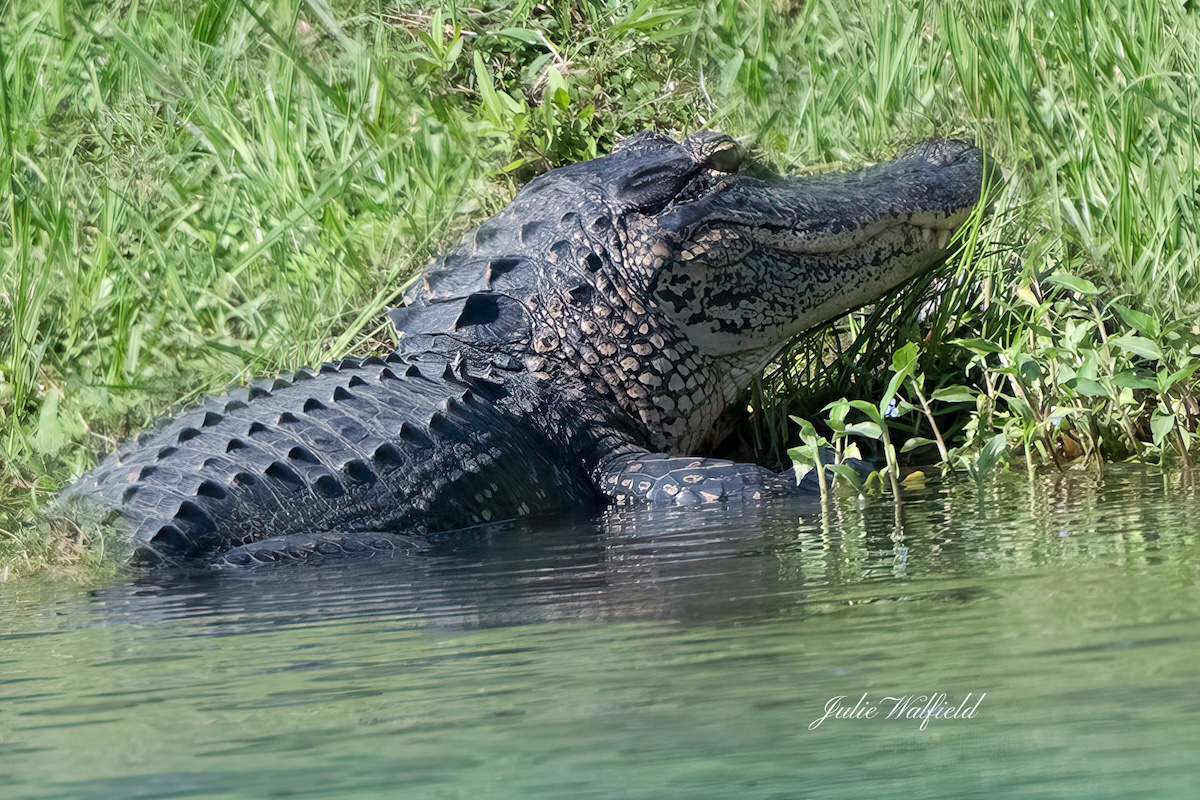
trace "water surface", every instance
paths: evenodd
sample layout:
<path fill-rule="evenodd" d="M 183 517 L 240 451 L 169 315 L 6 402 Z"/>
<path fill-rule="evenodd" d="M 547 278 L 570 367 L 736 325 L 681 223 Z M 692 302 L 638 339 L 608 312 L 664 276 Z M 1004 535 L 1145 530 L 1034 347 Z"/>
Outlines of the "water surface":
<path fill-rule="evenodd" d="M 964 482 L 909 493 L 904 504 L 841 502 L 824 512 L 814 500 L 672 513 L 645 509 L 594 519 L 550 519 L 501 529 L 426 556 L 229 575 L 162 574 L 99 587 L 25 581 L 0 584 L 0 792 L 3 798 L 240 797 L 633 798 L 1196 797 L 1200 742 L 1200 492 L 1179 479 L 1123 468 L 1006 480 L 982 493 Z M 943 693 L 940 706 L 975 710 L 969 719 L 886 718 L 902 697 L 918 710 Z M 873 718 L 819 720 L 833 697 L 853 706 L 866 693 Z"/>

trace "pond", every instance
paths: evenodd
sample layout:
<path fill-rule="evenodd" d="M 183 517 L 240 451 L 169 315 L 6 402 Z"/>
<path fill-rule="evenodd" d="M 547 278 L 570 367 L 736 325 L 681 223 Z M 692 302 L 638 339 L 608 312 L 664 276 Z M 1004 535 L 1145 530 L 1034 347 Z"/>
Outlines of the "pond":
<path fill-rule="evenodd" d="M 427 556 L 219 575 L 158 574 L 100 587 L 14 580 L 0 586 L 0 783 L 4 798 L 220 797 L 459 798 L 964 798 L 1193 798 L 1200 779 L 1200 492 L 1181 478 L 1125 467 L 1008 478 L 982 491 L 963 481 L 907 493 L 904 505 L 843 500 L 824 511 L 814 499 L 680 512 L 644 509 L 595 518 L 545 519 L 493 531 Z"/>

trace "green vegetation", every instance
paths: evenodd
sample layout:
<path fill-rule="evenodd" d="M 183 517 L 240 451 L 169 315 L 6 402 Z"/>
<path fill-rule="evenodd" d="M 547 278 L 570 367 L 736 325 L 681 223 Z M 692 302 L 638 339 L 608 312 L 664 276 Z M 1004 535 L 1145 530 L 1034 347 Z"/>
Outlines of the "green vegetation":
<path fill-rule="evenodd" d="M 813 2 L 596 0 L 475 6 L 311 0 L 147 0 L 114 6 L 74 1 L 0 0 L 0 565 L 20 571 L 96 558 L 102 539 L 33 525 L 34 509 L 102 452 L 177 404 L 255 375 L 387 347 L 390 337 L 380 314 L 422 262 L 507 201 L 522 182 L 548 168 L 608 151 L 617 137 L 648 127 L 678 134 L 710 126 L 749 136 L 778 164 L 801 171 L 852 166 L 926 136 L 956 134 L 981 141 L 1012 173 L 991 217 L 972 227 L 948 269 L 802 343 L 756 386 L 754 437 L 765 459 L 781 461 L 796 437 L 782 408 L 812 421 L 838 443 L 886 420 L 896 443 L 942 441 L 943 461 L 983 479 L 1010 451 L 1030 465 L 1131 458 L 1186 462 L 1195 429 L 1200 246 L 1197 242 L 1200 21 L 1187 3 L 893 3 Z"/>
<path fill-rule="evenodd" d="M 829 430 L 834 445 L 879 439 L 878 457 L 897 469 L 883 415 L 905 447 L 983 482 L 1011 454 L 1029 468 L 1130 459 L 1188 467 L 1199 411 L 1195 373 L 1200 364 L 1200 224 L 1200 18 L 1187 4 L 1026 2 L 878 6 L 805 5 L 803 25 L 780 23 L 768 32 L 762 50 L 791 71 L 771 86 L 777 100 L 750 109 L 744 124 L 780 151 L 839 161 L 852 144 L 873 152 L 884 142 L 963 128 L 991 150 L 1011 174 L 992 216 L 967 235 L 952 272 L 928 277 L 887 305 L 838 323 L 834 335 L 810 339 L 766 377 L 762 398 L 789 396 L 793 411 Z M 781 448 L 789 439 L 783 413 L 760 414 L 759 442 Z M 781 118 L 786 96 L 805 100 L 808 114 Z M 904 343 L 920 341 L 920 355 Z"/>

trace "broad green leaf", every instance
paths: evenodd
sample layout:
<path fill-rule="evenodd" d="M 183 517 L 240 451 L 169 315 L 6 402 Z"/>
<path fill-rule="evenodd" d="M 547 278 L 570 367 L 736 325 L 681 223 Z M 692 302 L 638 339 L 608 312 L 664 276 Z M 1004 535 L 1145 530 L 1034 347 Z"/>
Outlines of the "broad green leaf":
<path fill-rule="evenodd" d="M 1021 379 L 1026 386 L 1031 386 L 1041 381 L 1044 376 L 1044 372 L 1041 366 L 1035 358 L 1027 354 L 1023 353 L 1018 356 L 1018 373 Z"/>
<path fill-rule="evenodd" d="M 1165 391 L 1181 380 L 1190 379 L 1193 374 L 1200 368 L 1200 363 L 1192 363 L 1176 371 L 1165 379 L 1164 385 L 1160 386 L 1160 391 Z M 1161 381 L 1161 371 L 1159 374 Z"/>
<path fill-rule="evenodd" d="M 464 40 L 461 35 L 456 35 L 451 45 L 446 52 L 444 60 L 446 64 L 453 64 L 459 57 L 463 48 Z"/>
<path fill-rule="evenodd" d="M 978 355 L 995 354 L 1004 352 L 1004 348 L 988 340 L 980 338 L 969 338 L 965 339 L 958 339 L 953 342 L 970 350 Z"/>
<path fill-rule="evenodd" d="M 915 369 L 918 359 L 918 346 L 916 342 L 909 342 L 894 352 L 892 360 L 892 367 L 893 371 L 899 374 L 906 374 Z"/>
<path fill-rule="evenodd" d="M 1150 423 L 1154 444 L 1159 447 L 1169 434 L 1175 429 L 1177 420 L 1175 414 L 1170 414 L 1162 415 L 1155 411 Z"/>
<path fill-rule="evenodd" d="M 931 395 L 930 399 L 945 402 L 967 402 L 974 403 L 979 392 L 976 389 L 957 384 L 939 388 Z"/>
<path fill-rule="evenodd" d="M 848 414 L 850 408 L 849 401 L 844 397 L 825 406 L 822 410 L 828 412 L 828 419 L 831 425 L 836 422 L 839 423 L 843 422 Z"/>
<path fill-rule="evenodd" d="M 1060 361 L 1056 372 L 1057 382 L 1059 386 L 1067 385 L 1076 377 L 1077 373 L 1073 364 L 1065 361 Z"/>
<path fill-rule="evenodd" d="M 730 56 L 726 63 L 722 65 L 721 73 L 722 77 L 719 90 L 722 95 L 729 94 L 738 83 L 738 79 L 745 56 L 744 52 L 741 48 L 737 48 Z"/>
<path fill-rule="evenodd" d="M 901 384 L 906 377 L 905 373 L 895 373 L 890 380 L 888 385 L 876 409 L 880 411 L 886 412 L 891 405 Z"/>
<path fill-rule="evenodd" d="M 504 119 L 503 108 L 499 100 L 490 71 L 486 67 L 480 52 L 476 50 L 473 54 L 474 70 L 476 75 L 478 87 L 485 109 L 492 118 L 492 122 L 498 125 L 503 125 Z"/>
<path fill-rule="evenodd" d="M 1133 309 L 1114 302 L 1111 306 L 1117 311 L 1123 321 L 1139 333 L 1152 339 L 1157 339 L 1161 331 L 1158 322 L 1151 314 Z"/>
<path fill-rule="evenodd" d="M 787 453 L 794 467 L 801 468 L 813 468 L 816 463 L 815 454 L 812 448 L 805 446 L 799 446 L 787 449 Z M 798 479 L 803 477 L 803 473 L 798 471 L 797 475 Z"/>
<path fill-rule="evenodd" d="M 527 44 L 538 45 L 542 44 L 542 39 L 536 31 L 530 29 L 518 27 L 507 27 L 494 32 L 496 36 L 506 37 L 520 41 Z"/>
<path fill-rule="evenodd" d="M 879 425 L 883 425 L 883 419 L 879 409 L 875 404 L 862 400 L 849 400 L 849 405 L 855 409 L 863 413 L 871 420 Z"/>
<path fill-rule="evenodd" d="M 655 9 L 655 0 L 640 0 L 625 18 L 610 28 L 608 32 L 612 34 L 635 31 L 648 35 L 654 41 L 690 33 L 693 26 L 670 24 L 685 19 L 694 14 L 695 10 L 675 8 Z"/>
<path fill-rule="evenodd" d="M 1016 288 L 1016 294 L 1017 298 L 1026 304 L 1035 307 L 1039 307 L 1041 303 L 1028 284 L 1024 284 Z"/>
<path fill-rule="evenodd" d="M 935 444 L 934 440 L 923 437 L 911 437 L 904 443 L 900 449 L 900 453 L 906 453 L 917 448 Z"/>
<path fill-rule="evenodd" d="M 1043 279 L 1045 282 L 1064 287 L 1080 294 L 1089 295 L 1098 295 L 1100 291 L 1095 284 L 1088 280 L 1063 272 L 1056 272 Z"/>
<path fill-rule="evenodd" d="M 855 423 L 845 427 L 848 434 L 855 434 L 878 440 L 882 438 L 882 430 L 880 425 L 872 421 Z"/>
<path fill-rule="evenodd" d="M 545 96 L 555 105 L 565 112 L 570 106 L 570 96 L 567 82 L 560 72 L 552 64 L 547 67 L 547 88 Z"/>
<path fill-rule="evenodd" d="M 981 450 L 976 464 L 977 476 L 981 479 L 987 478 L 995 469 L 998 464 L 1002 461 L 1007 450 L 1006 438 L 1004 434 L 996 434 L 988 440 Z"/>
<path fill-rule="evenodd" d="M 855 489 L 862 495 L 865 491 L 865 485 L 863 479 L 856 470 L 846 464 L 838 464 L 834 465 L 829 465 L 828 469 Z"/>
<path fill-rule="evenodd" d="M 553 57 L 552 53 L 546 52 L 536 58 L 529 63 L 524 71 L 525 80 L 529 83 L 535 83 L 543 68 Z"/>
<path fill-rule="evenodd" d="M 819 435 L 812 424 L 807 420 L 790 415 L 790 419 L 800 427 L 799 434 L 806 447 L 810 449 L 818 447 L 827 447 L 829 443 L 825 438 Z"/>
<path fill-rule="evenodd" d="M 1153 379 L 1140 376 L 1135 370 L 1124 370 L 1114 375 L 1113 380 L 1114 384 L 1120 388 L 1157 390 L 1159 386 L 1157 381 Z"/>
<path fill-rule="evenodd" d="M 37 426 L 32 442 L 37 451 L 42 455 L 53 456 L 61 451 L 69 439 L 81 432 L 80 427 L 77 423 L 73 424 L 70 420 L 59 412 L 59 406 L 62 395 L 57 389 L 51 388 L 46 393 L 39 411 Z"/>
<path fill-rule="evenodd" d="M 1036 416 L 1033 411 L 1028 402 L 1019 396 L 1006 397 L 1006 401 L 1008 405 L 1016 415 L 1018 417 L 1023 420 L 1035 420 Z"/>
<path fill-rule="evenodd" d="M 1098 379 L 1100 375 L 1100 371 L 1098 363 L 1099 356 L 1096 350 L 1087 350 L 1081 353 L 1081 362 L 1076 370 L 1076 374 L 1094 380 Z"/>
<path fill-rule="evenodd" d="M 1121 336 L 1109 339 L 1110 343 L 1115 345 L 1129 353 L 1148 360 L 1158 360 L 1163 356 L 1157 343 L 1152 340 L 1133 333 L 1128 333 Z"/>
<path fill-rule="evenodd" d="M 1065 386 L 1073 390 L 1078 394 L 1087 397 L 1107 397 L 1109 392 L 1098 382 L 1090 378 L 1084 377 L 1078 375 L 1065 383 Z"/>

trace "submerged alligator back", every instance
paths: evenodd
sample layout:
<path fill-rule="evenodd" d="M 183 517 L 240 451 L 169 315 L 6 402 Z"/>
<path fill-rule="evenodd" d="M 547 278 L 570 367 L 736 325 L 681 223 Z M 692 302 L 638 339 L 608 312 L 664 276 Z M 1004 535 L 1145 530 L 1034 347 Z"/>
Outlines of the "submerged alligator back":
<path fill-rule="evenodd" d="M 442 361 L 393 355 L 387 359 L 347 360 L 276 381 L 272 386 L 243 389 L 191 411 L 115 453 L 61 495 L 64 503 L 105 513 L 128 532 L 129 554 L 151 559 L 206 556 L 265 538 L 324 531 L 387 531 L 416 534 L 455 529 L 562 505 L 565 498 L 591 499 L 586 475 L 573 476 L 546 456 L 552 449 L 536 430 L 517 432 L 504 410 L 515 384 L 471 375 Z"/>

